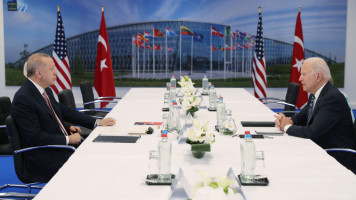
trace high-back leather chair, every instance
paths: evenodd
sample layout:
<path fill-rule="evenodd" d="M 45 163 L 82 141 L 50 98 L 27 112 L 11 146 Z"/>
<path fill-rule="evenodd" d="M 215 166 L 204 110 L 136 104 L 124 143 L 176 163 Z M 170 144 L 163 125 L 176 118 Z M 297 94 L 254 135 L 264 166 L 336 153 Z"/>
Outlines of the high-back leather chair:
<path fill-rule="evenodd" d="M 108 103 L 117 103 L 117 101 L 110 100 L 113 99 L 122 99 L 119 97 L 102 97 L 94 98 L 94 93 L 92 88 L 92 84 L 88 81 L 85 81 L 80 83 L 80 87 L 82 95 L 84 107 L 86 109 L 95 109 L 95 103 L 107 102 Z"/>
<path fill-rule="evenodd" d="M 10 144 L 8 139 L 8 135 L 7 135 L 5 122 L 6 118 L 10 113 L 11 103 L 11 101 L 9 97 L 3 96 L 5 97 L 0 97 L 0 155 L 11 155 L 12 153 Z"/>

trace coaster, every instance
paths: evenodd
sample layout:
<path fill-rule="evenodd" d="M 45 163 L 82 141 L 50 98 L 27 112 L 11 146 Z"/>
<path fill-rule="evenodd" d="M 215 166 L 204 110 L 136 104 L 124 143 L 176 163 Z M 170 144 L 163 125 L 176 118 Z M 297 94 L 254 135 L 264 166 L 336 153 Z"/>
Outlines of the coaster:
<path fill-rule="evenodd" d="M 149 185 L 171 185 L 175 178 L 175 175 L 173 174 L 171 174 L 171 182 L 158 182 L 158 174 L 149 174 L 148 176 L 147 174 L 146 180 L 146 184 Z"/>
<path fill-rule="evenodd" d="M 248 186 L 267 186 L 269 183 L 269 181 L 267 177 L 263 178 L 256 179 L 256 177 L 254 181 L 255 182 L 249 182 L 247 183 L 242 181 L 240 173 L 238 176 L 239 182 L 240 180 L 241 185 Z"/>

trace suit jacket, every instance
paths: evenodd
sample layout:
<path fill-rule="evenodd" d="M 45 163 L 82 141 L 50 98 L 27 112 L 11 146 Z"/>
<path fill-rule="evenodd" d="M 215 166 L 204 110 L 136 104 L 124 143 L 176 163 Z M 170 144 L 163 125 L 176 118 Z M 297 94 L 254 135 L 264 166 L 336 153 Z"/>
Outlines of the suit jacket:
<path fill-rule="evenodd" d="M 27 79 L 22 86 L 16 93 L 14 97 L 11 110 L 11 114 L 17 123 L 19 133 L 20 133 L 24 148 L 29 147 L 45 145 L 66 145 L 66 140 L 54 115 L 48 106 L 44 98 L 35 86 L 30 80 Z M 30 175 L 42 182 L 48 182 L 61 166 L 65 163 L 72 153 L 69 151 L 64 151 L 61 149 L 39 149 L 25 153 L 24 167 Z M 95 123 L 95 119 L 89 116 L 82 114 L 75 110 L 58 103 L 55 99 L 52 93 L 46 90 L 52 105 L 59 119 L 63 122 L 63 120 L 89 128 L 93 128 Z"/>
<path fill-rule="evenodd" d="M 325 149 L 330 148 L 346 148 L 355 149 L 355 137 L 352 119 L 351 116 L 350 109 L 344 96 L 337 88 L 328 82 L 327 82 L 321 92 L 314 107 L 310 121 L 307 124 L 307 115 L 310 104 L 309 102 L 297 115 L 292 117 L 293 125 L 287 129 L 287 133 L 290 135 L 296 136 L 304 138 L 308 138 L 312 140 L 321 147 Z M 346 166 L 349 166 L 352 158 L 340 154 L 340 152 L 335 152 L 330 154 L 335 157 L 338 161 Z"/>

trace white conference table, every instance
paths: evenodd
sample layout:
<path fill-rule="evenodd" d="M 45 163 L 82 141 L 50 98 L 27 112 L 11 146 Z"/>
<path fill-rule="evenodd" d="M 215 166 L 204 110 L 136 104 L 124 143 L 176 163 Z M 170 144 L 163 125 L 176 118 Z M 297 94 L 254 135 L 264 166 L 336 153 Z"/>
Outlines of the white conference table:
<path fill-rule="evenodd" d="M 165 88 L 135 88 L 130 90 L 108 115 L 117 119 L 117 124 L 112 127 L 98 127 L 92 133 L 76 151 L 53 178 L 36 197 L 37 200 L 84 199 L 168 199 L 171 191 L 169 186 L 150 186 L 145 184 L 145 178 L 147 174 L 149 150 L 157 149 L 159 130 L 155 130 L 154 135 L 144 135 L 135 144 L 119 143 L 92 143 L 93 139 L 100 134 L 107 135 L 126 135 L 136 121 L 162 121 L 162 109 Z M 273 136 L 273 139 L 255 139 L 256 150 L 263 150 L 265 154 L 265 170 L 270 182 L 268 186 L 242 186 L 242 190 L 248 200 L 273 199 L 351 199 L 356 200 L 356 176 L 337 162 L 322 149 L 310 140 L 293 137 L 284 134 L 283 136 Z M 231 166 L 236 174 L 240 173 L 240 139 L 215 132 L 217 141 L 212 145 L 212 150 L 201 159 L 192 158 L 189 144 L 172 143 L 172 173 L 177 174 L 180 167 L 188 175 L 199 169 L 215 175 L 224 175 Z M 262 121 L 274 121 L 273 112 L 245 90 L 238 88 L 217 88 L 217 93 L 223 95 L 226 107 L 231 109 L 238 128 L 238 134 L 243 134 L 246 129 L 252 131 L 259 130 L 276 130 L 276 128 L 243 128 L 239 122 L 247 120 Z M 210 112 L 205 109 L 201 109 L 196 114 L 195 118 L 201 120 L 210 120 L 209 126 L 212 131 L 216 121 L 216 112 Z M 208 97 L 204 95 L 204 102 L 208 104 Z M 181 110 L 181 120 L 184 116 Z"/>

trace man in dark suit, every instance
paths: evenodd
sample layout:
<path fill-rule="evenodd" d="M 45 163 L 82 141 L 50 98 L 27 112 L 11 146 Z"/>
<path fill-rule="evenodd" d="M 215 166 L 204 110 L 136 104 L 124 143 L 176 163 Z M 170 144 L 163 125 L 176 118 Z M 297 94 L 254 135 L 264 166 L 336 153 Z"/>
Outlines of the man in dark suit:
<path fill-rule="evenodd" d="M 19 132 L 21 136 L 24 147 L 31 147 L 45 145 L 79 145 L 81 141 L 80 128 L 75 126 L 66 127 L 66 124 L 63 124 L 63 120 L 89 128 L 93 128 L 97 125 L 113 125 L 117 122 L 112 118 L 107 118 L 100 120 L 82 114 L 77 111 L 58 103 L 51 92 L 46 92 L 45 88 L 49 87 L 55 83 L 57 74 L 54 63 L 51 57 L 46 54 L 37 53 L 30 56 L 27 62 L 27 78 L 22 86 L 16 93 L 13 100 L 11 111 L 12 117 L 16 120 Z M 48 182 L 65 162 L 71 156 L 72 152 L 55 149 L 39 149 L 26 153 L 24 162 L 25 168 L 29 174 L 40 182 Z"/>
<path fill-rule="evenodd" d="M 343 94 L 334 86 L 330 83 L 331 77 L 329 68 L 326 62 L 320 58 L 315 57 L 305 60 L 301 69 L 301 75 L 299 79 L 302 84 L 303 90 L 310 93 L 309 99 L 307 105 L 295 116 L 287 117 L 282 114 L 276 115 L 276 126 L 289 135 L 305 138 L 308 138 L 312 140 L 321 147 L 325 149 L 334 148 L 344 148 L 355 149 L 355 140 L 356 142 L 352 119 L 349 106 Z M 330 152 L 328 153 L 346 167 L 353 170 L 356 174 L 356 170 L 351 168 L 353 156 L 351 153 L 337 152 Z"/>

